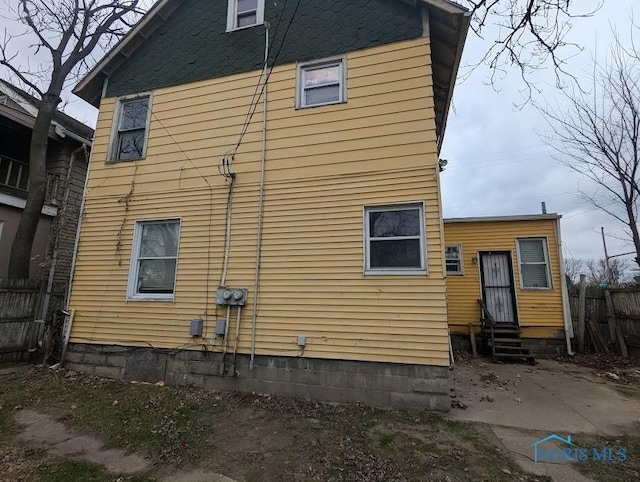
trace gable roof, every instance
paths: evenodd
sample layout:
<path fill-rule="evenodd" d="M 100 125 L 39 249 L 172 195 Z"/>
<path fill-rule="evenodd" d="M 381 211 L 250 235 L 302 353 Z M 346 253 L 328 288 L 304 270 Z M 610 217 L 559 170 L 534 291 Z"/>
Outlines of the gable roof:
<path fill-rule="evenodd" d="M 90 144 L 94 133 L 93 129 L 59 110 L 55 110 L 52 124 L 55 132 L 62 137 L 68 135 L 76 140 L 85 144 Z M 0 78 L 0 93 L 4 94 L 12 101 L 14 108 L 19 109 L 19 111 L 35 119 L 37 115 L 40 104 L 40 100 L 25 91 Z"/>
<path fill-rule="evenodd" d="M 466 9 L 448 0 L 387 0 L 389 7 L 399 4 L 420 5 L 424 6 L 425 13 L 422 19 L 418 18 L 418 26 L 424 23 L 431 39 L 434 103 L 436 118 L 436 131 L 440 148 L 446 124 L 447 117 L 463 47 L 469 24 L 469 17 Z M 123 66 L 128 59 L 144 46 L 147 39 L 166 24 L 170 18 L 186 0 L 159 0 L 131 30 L 78 84 L 72 92 L 97 107 L 101 98 L 105 81 Z M 385 34 L 389 35 L 388 30 L 407 28 L 403 23 L 395 25 L 385 25 Z M 313 8 L 321 8 L 323 2 L 318 2 Z M 226 12 L 220 16 L 226 25 Z M 177 76 L 172 85 L 181 83 Z M 108 84 L 111 92 L 112 82 Z"/>

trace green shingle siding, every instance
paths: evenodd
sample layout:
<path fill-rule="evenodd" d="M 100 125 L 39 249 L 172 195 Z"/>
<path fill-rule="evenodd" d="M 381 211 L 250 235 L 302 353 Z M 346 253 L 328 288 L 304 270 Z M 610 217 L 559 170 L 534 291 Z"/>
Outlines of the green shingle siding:
<path fill-rule="evenodd" d="M 158 88 L 254 70 L 261 67 L 264 55 L 264 27 L 259 26 L 226 33 L 227 0 L 184 0 L 182 4 L 169 18 L 109 79 L 107 96 L 116 96 L 152 90 Z M 300 0 L 300 5 L 278 58 L 277 64 L 327 57 L 359 49 L 416 38 L 422 35 L 422 22 L 416 8 L 397 0 Z M 279 49 L 288 24 L 296 5 L 296 0 L 279 0 L 276 7 L 273 0 L 265 0 L 265 19 L 271 24 L 271 60 Z M 276 31 L 282 9 L 287 7 Z"/>

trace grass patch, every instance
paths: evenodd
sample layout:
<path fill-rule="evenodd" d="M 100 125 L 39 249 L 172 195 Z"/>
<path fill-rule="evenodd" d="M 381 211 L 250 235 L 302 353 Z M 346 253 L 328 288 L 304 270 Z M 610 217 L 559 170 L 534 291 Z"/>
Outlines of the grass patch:
<path fill-rule="evenodd" d="M 586 461 L 573 463 L 573 467 L 584 475 L 601 482 L 614 482 L 626 480 L 640 480 L 640 438 L 627 436 L 619 437 L 595 437 L 582 435 L 579 439 L 573 441 L 580 447 L 585 447 L 589 449 L 589 459 Z M 591 449 L 596 448 L 601 454 L 603 448 L 612 448 L 612 454 L 616 457 L 618 449 L 624 449 L 626 460 L 617 462 L 598 460 L 593 460 Z"/>
<path fill-rule="evenodd" d="M 107 393 L 90 389 L 81 390 L 79 401 L 79 408 L 72 419 L 74 425 L 90 428 L 100 433 L 109 445 L 151 454 L 161 461 L 178 464 L 200 460 L 207 447 L 206 440 L 207 424 L 204 415 L 214 416 L 223 410 L 212 406 L 206 393 L 196 394 L 186 389 L 166 389 L 147 385 L 125 386 L 114 382 Z"/>
<path fill-rule="evenodd" d="M 379 443 L 381 447 L 387 448 L 392 446 L 394 441 L 395 435 L 393 434 L 384 433 L 380 435 L 379 439 Z"/>
<path fill-rule="evenodd" d="M 32 481 L 41 482 L 112 482 L 116 481 L 123 482 L 152 482 L 157 480 L 147 475 L 128 475 L 115 476 L 105 470 L 103 466 L 87 462 L 61 458 L 51 458 L 40 466 Z"/>

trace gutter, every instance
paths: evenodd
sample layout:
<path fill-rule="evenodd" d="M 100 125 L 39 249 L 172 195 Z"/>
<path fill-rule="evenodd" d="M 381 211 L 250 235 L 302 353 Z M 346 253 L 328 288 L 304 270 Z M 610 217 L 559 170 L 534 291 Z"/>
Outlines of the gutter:
<path fill-rule="evenodd" d="M 459 38 L 454 63 L 452 67 L 452 74 L 448 92 L 448 98 L 445 106 L 443 123 L 441 127 L 440 135 L 437 141 L 437 152 L 440 153 L 445 134 L 449 111 L 457 78 L 457 74 L 461 60 L 462 54 L 469 28 L 471 19 L 471 12 L 465 9 L 461 16 L 462 16 L 462 27 Z M 462 7 L 444 0 L 429 0 L 429 3 L 437 5 L 441 8 L 446 8 L 443 6 L 437 4 L 449 4 L 449 11 L 454 4 L 459 14 Z"/>

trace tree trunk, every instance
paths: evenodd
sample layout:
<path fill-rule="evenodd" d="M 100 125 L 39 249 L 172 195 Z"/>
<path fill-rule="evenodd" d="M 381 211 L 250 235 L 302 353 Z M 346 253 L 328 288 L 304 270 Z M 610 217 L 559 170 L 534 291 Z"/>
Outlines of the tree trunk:
<path fill-rule="evenodd" d="M 629 220 L 629 225 L 636 254 L 635 259 L 636 264 L 640 265 L 640 235 L 638 231 L 635 214 L 633 210 L 633 206 L 628 202 L 626 206 L 627 213 Z"/>
<path fill-rule="evenodd" d="M 47 178 L 47 168 L 46 163 L 49 131 L 54 113 L 60 100 L 59 93 L 52 93 L 50 88 L 40 103 L 32 134 L 30 146 L 29 176 L 28 195 L 25 207 L 22 212 L 20 222 L 12 245 L 8 275 L 12 279 L 29 278 L 31 252 L 46 194 Z"/>

